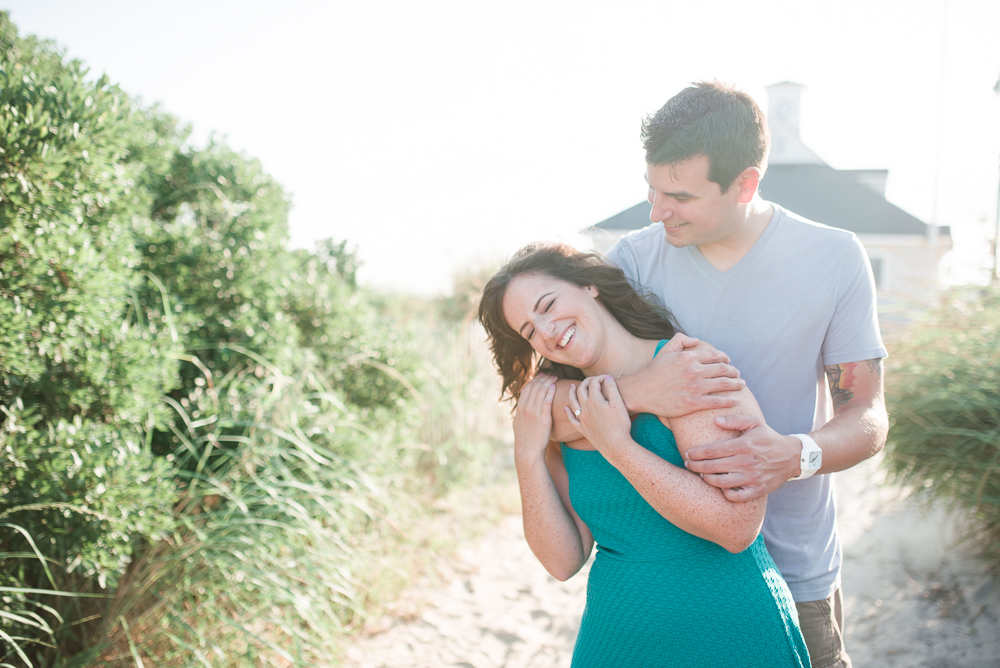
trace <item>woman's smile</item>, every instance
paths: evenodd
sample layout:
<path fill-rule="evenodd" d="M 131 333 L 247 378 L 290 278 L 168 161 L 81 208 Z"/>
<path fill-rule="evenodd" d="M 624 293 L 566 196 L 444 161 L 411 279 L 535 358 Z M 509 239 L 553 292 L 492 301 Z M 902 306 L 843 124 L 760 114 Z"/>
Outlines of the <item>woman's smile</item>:
<path fill-rule="evenodd" d="M 576 331 L 576 326 L 574 325 L 567 330 L 562 338 L 557 345 L 557 349 L 564 349 L 568 344 L 572 338 Z"/>

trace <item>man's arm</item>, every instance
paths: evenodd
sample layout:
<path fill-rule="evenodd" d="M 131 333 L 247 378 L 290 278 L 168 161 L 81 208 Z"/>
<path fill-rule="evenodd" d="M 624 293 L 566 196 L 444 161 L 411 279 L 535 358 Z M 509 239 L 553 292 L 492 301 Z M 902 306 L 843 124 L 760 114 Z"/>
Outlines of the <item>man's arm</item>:
<path fill-rule="evenodd" d="M 734 501 L 746 501 L 772 492 L 789 479 L 800 474 L 801 441 L 791 436 L 778 434 L 759 419 L 736 416 L 716 418 L 720 427 L 744 431 L 741 437 L 691 449 L 687 454 L 686 467 L 699 474 L 710 484 L 722 488 L 727 498 Z M 847 469 L 879 452 L 885 443 L 888 430 L 888 419 L 884 401 L 882 359 L 825 366 L 834 402 L 834 417 L 824 426 L 810 434 L 823 451 L 823 467 L 816 473 L 823 474 Z"/>
<path fill-rule="evenodd" d="M 649 413 L 666 418 L 675 418 L 700 410 L 735 407 L 737 403 L 733 396 L 717 396 L 718 393 L 739 391 L 745 387 L 745 382 L 739 378 L 739 371 L 729 364 L 729 357 L 709 344 L 683 334 L 677 334 L 657 353 L 652 365 L 641 372 L 615 381 L 629 414 Z M 552 441 L 569 443 L 582 437 L 567 418 L 564 407 L 569 406 L 569 386 L 580 381 L 561 380 L 557 383 L 553 409 Z"/>

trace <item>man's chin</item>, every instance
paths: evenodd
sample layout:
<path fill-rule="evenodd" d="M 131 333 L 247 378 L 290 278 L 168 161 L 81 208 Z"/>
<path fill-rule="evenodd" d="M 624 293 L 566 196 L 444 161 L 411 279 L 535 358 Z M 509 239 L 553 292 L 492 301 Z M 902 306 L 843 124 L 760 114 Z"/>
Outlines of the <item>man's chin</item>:
<path fill-rule="evenodd" d="M 669 233 L 665 233 L 665 239 L 668 244 L 679 248 L 691 245 L 692 241 L 685 236 L 678 234 L 673 234 Z"/>

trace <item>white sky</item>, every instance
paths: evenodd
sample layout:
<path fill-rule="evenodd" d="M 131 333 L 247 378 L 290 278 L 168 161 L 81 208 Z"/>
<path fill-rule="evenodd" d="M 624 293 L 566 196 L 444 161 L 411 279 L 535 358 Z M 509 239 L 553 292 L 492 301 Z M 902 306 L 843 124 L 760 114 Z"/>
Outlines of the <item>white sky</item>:
<path fill-rule="evenodd" d="M 427 293 L 447 288 L 453 269 L 501 258 L 529 241 L 561 237 L 572 242 L 574 233 L 644 199 L 639 122 L 689 82 L 708 77 L 736 83 L 766 107 L 765 85 L 785 80 L 806 84 L 801 123 L 803 140 L 835 168 L 889 168 L 887 198 L 923 220 L 951 226 L 958 250 L 950 264 L 952 280 L 964 278 L 986 261 L 985 236 L 992 233 L 1000 174 L 1000 98 L 991 90 L 1000 75 L 1000 2 L 981 0 L 844 0 L 834 3 L 770 0 L 759 2 L 532 1 L 528 2 L 286 1 L 0 0 L 21 32 L 51 39 L 126 90 L 192 124 L 199 145 L 214 131 L 261 163 L 292 195 L 291 242 L 302 248 L 323 237 L 345 238 L 359 249 L 365 283 Z"/>

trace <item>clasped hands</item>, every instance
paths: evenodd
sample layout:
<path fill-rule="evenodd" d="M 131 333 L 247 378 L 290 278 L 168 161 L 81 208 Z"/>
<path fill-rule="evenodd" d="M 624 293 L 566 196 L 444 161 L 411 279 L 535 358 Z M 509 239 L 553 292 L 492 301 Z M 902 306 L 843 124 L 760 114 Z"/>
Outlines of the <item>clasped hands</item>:
<path fill-rule="evenodd" d="M 570 385 L 569 406 L 563 407 L 572 426 L 596 448 L 603 453 L 610 448 L 626 444 L 630 439 L 629 435 L 631 422 L 623 400 L 614 379 L 610 376 L 602 375 L 587 378 L 579 383 Z"/>
<path fill-rule="evenodd" d="M 700 475 L 708 483 L 723 490 L 724 495 L 731 501 L 745 502 L 773 492 L 798 471 L 789 472 L 789 460 L 797 458 L 801 444 L 793 437 L 780 435 L 758 418 L 742 416 L 718 416 L 715 421 L 719 427 L 735 432 L 734 438 L 689 449 L 686 454 L 685 465 L 687 469 Z M 569 397 L 570 407 L 563 407 L 571 424 L 596 448 L 608 457 L 611 450 L 633 444 L 630 436 L 630 419 L 615 381 L 610 375 L 586 378 L 578 387 L 571 385 Z"/>
<path fill-rule="evenodd" d="M 796 438 L 779 434 L 761 420 L 745 416 L 719 416 L 714 420 L 721 428 L 735 432 L 732 439 L 688 449 L 684 465 L 710 484 L 720 488 L 730 501 L 748 501 L 772 492 L 798 473 L 798 462 L 801 445 Z M 696 339 L 678 334 L 664 346 L 646 375 L 647 382 L 635 382 L 639 375 L 632 377 L 630 408 L 634 412 L 648 412 L 670 418 L 705 409 L 726 409 L 736 405 L 735 397 L 715 393 L 742 389 L 745 385 L 725 354 Z M 569 427 L 589 440 L 592 445 L 601 451 L 630 442 L 628 412 L 616 382 L 607 375 L 581 381 L 578 387 L 572 387 L 565 410 Z M 555 394 L 556 377 L 540 373 L 525 386 L 520 396 L 514 425 L 516 443 L 533 442 L 540 453 L 545 450 L 553 423 L 550 412 Z M 570 432 L 550 436 L 556 440 L 573 441 Z M 579 419 L 574 413 L 580 409 Z"/>

